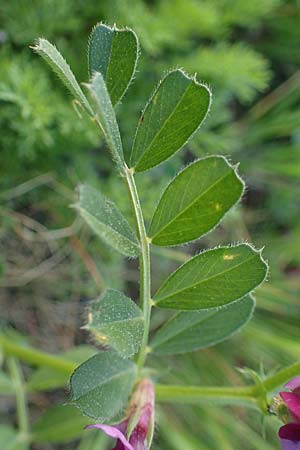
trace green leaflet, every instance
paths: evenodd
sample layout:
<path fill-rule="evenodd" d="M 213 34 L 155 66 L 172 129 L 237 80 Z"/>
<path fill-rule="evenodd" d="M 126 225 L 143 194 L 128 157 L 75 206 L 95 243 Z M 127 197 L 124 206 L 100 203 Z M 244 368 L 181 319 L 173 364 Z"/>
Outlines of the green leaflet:
<path fill-rule="evenodd" d="M 99 72 L 95 72 L 90 83 L 86 85 L 90 93 L 95 111 L 97 121 L 104 135 L 107 144 L 116 163 L 121 167 L 123 166 L 124 160 L 123 150 L 121 138 L 114 110 L 105 82 L 101 73 Z"/>
<path fill-rule="evenodd" d="M 193 78 L 188 77 L 182 70 L 176 70 L 171 72 L 161 81 L 143 112 L 139 122 L 131 154 L 131 166 L 138 172 L 152 168 L 167 159 L 183 146 L 202 123 L 209 109 L 211 96 L 209 89 L 205 86 L 199 83 Z"/>
<path fill-rule="evenodd" d="M 267 271 L 267 265 L 262 258 L 261 252 L 256 250 L 248 244 L 242 244 L 237 246 L 227 247 L 222 247 L 206 251 L 194 257 L 186 263 L 173 272 L 154 296 L 156 306 L 163 308 L 186 310 L 196 310 L 213 308 L 225 305 L 241 298 L 258 286 L 265 279 Z"/>
<path fill-rule="evenodd" d="M 62 405 L 60 406 L 55 406 L 47 410 L 39 418 L 33 425 L 32 434 L 33 441 L 37 443 L 63 443 L 78 438 L 84 431 L 84 427 L 92 421 L 86 417 L 84 417 L 78 409 L 72 405 Z"/>
<path fill-rule="evenodd" d="M 80 214 L 95 232 L 101 238 L 121 253 L 127 256 L 134 257 L 138 255 L 138 242 L 132 229 L 115 204 L 106 198 L 97 190 L 87 185 L 81 185 L 79 188 L 79 202 L 73 206 L 78 210 Z"/>
<path fill-rule="evenodd" d="M 163 194 L 155 211 L 150 227 L 149 234 L 153 244 L 162 246 L 175 245 L 193 240 L 203 235 L 212 229 L 221 220 L 224 215 L 240 198 L 243 192 L 244 185 L 234 169 L 225 158 L 218 156 L 212 156 L 197 161 L 191 164 L 176 176 L 171 182 Z"/>
<path fill-rule="evenodd" d="M 89 67 L 90 76 L 96 72 L 100 72 L 104 79 L 113 105 L 117 104 L 126 92 L 135 73 L 138 57 L 138 50 L 139 48 L 137 36 L 131 29 L 119 29 L 100 23 L 95 26 L 90 36 L 88 49 Z"/>
<path fill-rule="evenodd" d="M 89 312 L 89 321 L 85 328 L 92 332 L 95 337 L 103 344 L 111 346 L 124 357 L 129 357 L 136 353 L 141 345 L 144 328 L 144 321 L 143 314 L 139 307 L 130 299 L 121 292 L 111 289 L 107 289 L 101 297 L 92 303 Z"/>
<path fill-rule="evenodd" d="M 162 355 L 185 353 L 214 345 L 231 336 L 235 333 L 251 319 L 254 310 L 255 304 L 254 300 L 250 295 L 242 299 L 229 305 L 207 311 L 180 312 L 176 314 L 165 324 L 161 327 L 155 335 L 150 345 L 155 353 Z"/>
<path fill-rule="evenodd" d="M 77 406 L 83 413 L 102 422 L 107 421 L 119 413 L 125 405 L 134 383 L 136 375 L 136 366 L 129 360 L 124 359 L 114 352 L 100 352 L 80 365 L 73 373 L 70 380 L 71 390 L 71 402 Z"/>
<path fill-rule="evenodd" d="M 87 112 L 89 114 L 93 116 L 94 114 L 92 109 L 88 101 L 78 83 L 70 67 L 55 46 L 45 39 L 39 38 L 36 44 L 33 48 L 50 66 L 54 72 L 56 72 L 59 77 L 72 94 L 79 102 L 82 106 Z"/>

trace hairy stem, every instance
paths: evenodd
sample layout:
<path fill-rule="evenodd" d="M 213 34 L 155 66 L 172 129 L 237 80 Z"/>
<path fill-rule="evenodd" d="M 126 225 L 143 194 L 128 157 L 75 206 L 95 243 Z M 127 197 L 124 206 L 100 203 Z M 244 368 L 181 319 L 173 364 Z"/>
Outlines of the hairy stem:
<path fill-rule="evenodd" d="M 151 302 L 151 285 L 150 262 L 150 253 L 149 242 L 144 223 L 143 215 L 135 182 L 132 170 L 125 167 L 125 175 L 135 216 L 136 223 L 140 245 L 140 256 L 139 260 L 140 264 L 140 301 L 144 314 L 144 332 L 140 351 L 137 358 L 137 362 L 139 373 L 144 365 L 147 355 L 149 332 L 150 328 L 151 310 L 152 305 Z"/>
<path fill-rule="evenodd" d="M 121 170 L 121 175 L 124 175 L 127 184 L 132 205 L 134 213 L 137 230 L 140 244 L 140 255 L 139 259 L 140 267 L 140 303 L 144 313 L 144 332 L 141 347 L 137 357 L 138 375 L 139 375 L 147 357 L 148 349 L 148 342 L 150 326 L 152 302 L 151 301 L 151 283 L 150 260 L 150 254 L 149 241 L 146 232 L 143 215 L 135 182 L 133 174 L 134 173 L 133 169 L 129 169 L 125 163 L 123 164 Z M 95 115 L 95 120 L 100 129 L 103 134 L 109 148 L 110 146 L 101 123 Z"/>

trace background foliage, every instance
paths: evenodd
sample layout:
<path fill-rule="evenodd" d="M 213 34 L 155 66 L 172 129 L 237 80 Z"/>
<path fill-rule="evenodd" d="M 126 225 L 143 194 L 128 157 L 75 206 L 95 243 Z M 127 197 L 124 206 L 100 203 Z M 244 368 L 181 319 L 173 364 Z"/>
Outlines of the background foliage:
<path fill-rule="evenodd" d="M 67 206 L 75 202 L 74 188 L 85 180 L 114 198 L 125 214 L 129 206 L 122 180 L 112 181 L 112 164 L 96 129 L 87 119 L 78 120 L 62 85 L 28 48 L 39 35 L 53 41 L 68 60 L 79 80 L 86 81 L 86 44 L 89 30 L 99 20 L 132 27 L 139 35 L 142 49 L 138 74 L 131 88 L 131 95 L 125 98 L 118 108 L 125 148 L 131 137 L 140 111 L 163 71 L 170 67 L 183 67 L 209 84 L 215 94 L 211 112 L 200 134 L 190 141 L 185 152 L 138 180 L 142 188 L 146 220 L 152 217 L 152 205 L 157 203 L 161 190 L 182 164 L 190 162 L 196 155 L 225 154 L 234 162 L 241 161 L 240 171 L 248 187 L 241 205 L 228 215 L 223 225 L 195 244 L 171 250 L 159 249 L 160 258 L 154 259 L 154 283 L 156 288 L 170 271 L 202 247 L 247 239 L 259 246 L 265 244 L 271 267 L 269 281 L 257 291 L 257 308 L 254 319 L 242 333 L 212 349 L 166 359 L 163 374 L 168 382 L 202 384 L 242 384 L 245 377 L 233 368 L 247 366 L 267 373 L 299 357 L 299 285 L 300 256 L 298 246 L 300 205 L 298 197 L 300 168 L 300 122 L 299 25 L 300 7 L 297 0 L 269 0 L 246 2 L 239 0 L 106 0 L 102 1 L 12 0 L 0 3 L 0 65 L 1 230 L 0 282 L 1 321 L 10 327 L 11 339 L 55 352 L 68 352 L 70 359 L 80 361 L 93 352 L 92 345 L 74 350 L 73 346 L 86 342 L 86 331 L 78 331 L 88 300 L 97 297 L 104 287 L 123 288 L 135 299 L 138 273 L 135 263 L 109 251 L 76 217 L 75 211 Z M 236 408 L 166 406 L 159 411 L 159 426 L 154 448 L 172 450 L 256 448 L 262 450 L 277 448 L 276 431 L 278 424 L 272 419 L 262 426 L 260 415 Z M 106 449 L 104 438 L 92 433 L 87 436 L 81 431 L 84 420 L 74 409 L 58 406 L 65 401 L 64 381 L 58 374 L 24 369 L 28 386 L 43 392 L 29 394 L 30 413 L 36 438 L 35 449 Z M 1 401 L 1 439 L 8 442 L 6 449 L 16 448 L 12 426 L 15 421 L 15 403 L 13 395 L 5 395 Z M 8 393 L 10 384 L 3 370 L 0 374 L 0 392 Z M 162 322 L 161 312 L 155 317 L 157 326 Z M 55 408 L 42 415 L 51 404 Z M 80 439 L 68 444 L 71 438 Z"/>

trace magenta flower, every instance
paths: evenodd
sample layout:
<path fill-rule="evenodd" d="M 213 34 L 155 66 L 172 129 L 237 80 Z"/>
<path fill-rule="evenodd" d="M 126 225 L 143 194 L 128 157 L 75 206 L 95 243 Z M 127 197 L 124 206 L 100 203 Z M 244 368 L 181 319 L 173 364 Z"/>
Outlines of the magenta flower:
<path fill-rule="evenodd" d="M 296 377 L 290 381 L 284 386 L 291 391 L 289 392 L 280 392 L 279 394 L 284 403 L 288 413 L 287 419 L 287 423 L 281 427 L 278 434 L 281 441 L 282 449 L 285 450 L 300 450 L 300 377 Z"/>
<path fill-rule="evenodd" d="M 154 387 L 152 382 L 148 379 L 143 379 L 137 386 L 130 401 L 125 419 L 121 422 L 115 425 L 96 424 L 87 426 L 86 428 L 96 428 L 101 430 L 106 434 L 116 440 L 116 445 L 113 450 L 149 450 L 152 441 L 154 426 Z"/>

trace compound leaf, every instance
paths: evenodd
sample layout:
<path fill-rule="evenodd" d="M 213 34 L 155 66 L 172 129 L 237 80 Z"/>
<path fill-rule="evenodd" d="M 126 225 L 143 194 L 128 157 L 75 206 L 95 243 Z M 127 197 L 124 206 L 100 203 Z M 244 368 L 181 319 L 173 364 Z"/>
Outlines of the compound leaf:
<path fill-rule="evenodd" d="M 161 355 L 167 355 L 184 353 L 212 346 L 228 338 L 238 331 L 249 321 L 252 316 L 255 305 L 254 299 L 250 295 L 242 299 L 229 305 L 218 308 L 205 311 L 179 312 L 169 320 L 166 324 L 161 327 L 155 335 L 150 345 L 154 352 Z"/>
<path fill-rule="evenodd" d="M 71 402 L 77 406 L 83 413 L 102 422 L 107 421 L 119 413 L 126 403 L 136 377 L 136 365 L 129 360 L 123 358 L 114 352 L 106 352 L 105 351 L 97 354 L 80 365 L 73 373 L 70 380 L 71 390 Z"/>
<path fill-rule="evenodd" d="M 79 188 L 79 202 L 74 205 L 81 215 L 94 231 L 97 235 L 117 250 L 124 255 L 132 257 L 137 256 L 138 252 L 138 242 L 132 229 L 115 204 L 106 198 L 97 190 L 87 185 L 81 185 Z"/>
<path fill-rule="evenodd" d="M 149 234 L 153 244 L 163 246 L 174 245 L 190 241 L 202 236 L 216 226 L 225 214 L 241 197 L 244 185 L 234 169 L 224 157 L 216 156 L 201 159 L 191 164 L 176 176 L 167 187 L 155 211 L 150 227 Z"/>
<path fill-rule="evenodd" d="M 143 335 L 144 325 L 143 313 L 140 309 L 131 299 L 127 297 L 120 291 L 109 289 L 104 292 L 102 296 L 91 304 L 88 323 L 84 328 L 88 329 L 101 343 L 111 346 L 124 357 L 129 357 L 137 352 L 141 344 Z"/>
<path fill-rule="evenodd" d="M 222 247 L 203 252 L 193 258 L 173 272 L 154 296 L 155 305 L 162 308 L 185 310 L 198 310 L 219 307 L 230 303 L 243 297 L 259 285 L 265 279 L 267 271 L 267 265 L 262 258 L 261 252 L 256 250 L 248 244 L 242 244 L 237 246 L 227 247 Z"/>
<path fill-rule="evenodd" d="M 100 72 L 104 79 L 113 105 L 117 104 L 126 92 L 134 75 L 136 68 L 138 56 L 138 40 L 136 34 L 130 29 L 119 29 L 99 23 L 93 29 L 89 39 L 89 46 L 88 51 L 90 76 L 96 72 Z"/>
<path fill-rule="evenodd" d="M 205 86 L 199 83 L 193 78 L 188 77 L 182 70 L 176 70 L 171 72 L 161 81 L 143 112 L 139 122 L 131 154 L 131 164 L 138 172 L 152 168 L 167 159 L 182 147 L 199 127 L 203 121 L 209 109 L 211 96 L 209 89 Z"/>

